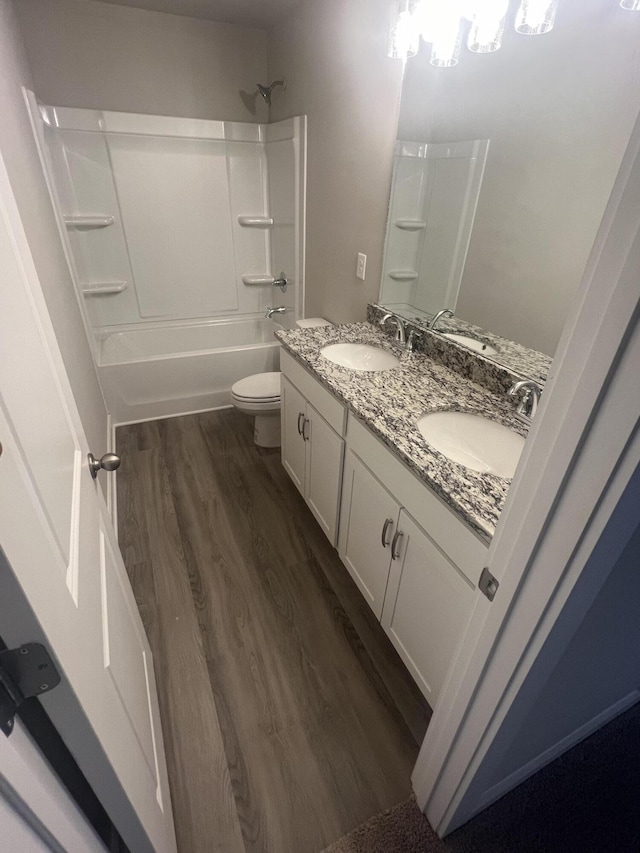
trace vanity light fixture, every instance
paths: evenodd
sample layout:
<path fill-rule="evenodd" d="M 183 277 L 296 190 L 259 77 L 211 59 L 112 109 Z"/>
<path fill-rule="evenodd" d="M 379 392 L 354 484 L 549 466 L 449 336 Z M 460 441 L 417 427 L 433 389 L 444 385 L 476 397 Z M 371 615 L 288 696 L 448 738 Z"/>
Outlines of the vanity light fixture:
<path fill-rule="evenodd" d="M 465 32 L 468 50 L 478 53 L 489 53 L 498 50 L 501 45 L 510 0 L 394 0 L 393 4 L 388 56 L 405 61 L 418 52 L 420 38 L 431 45 L 431 64 L 438 67 L 448 67 L 457 65 Z M 521 34 L 536 35 L 548 32 L 552 29 L 560 0 L 520 0 L 515 20 L 515 30 Z M 621 5 L 626 8 L 640 8 L 640 0 L 621 0 Z"/>
<path fill-rule="evenodd" d="M 500 48 L 504 31 L 506 16 L 510 0 L 489 0 L 489 2 L 479 3 L 471 20 L 471 25 L 467 41 L 467 45 L 470 51 L 478 53 L 487 53 L 496 51 Z"/>
<path fill-rule="evenodd" d="M 426 2 L 422 0 L 420 6 L 422 10 L 422 25 L 420 29 L 423 39 L 430 41 L 432 46 L 430 63 L 437 67 L 451 67 L 458 63 L 462 42 L 462 22 L 465 10 L 465 4 L 459 0 L 453 0 L 447 3 Z"/>
<path fill-rule="evenodd" d="M 500 49 L 510 0 L 393 0 L 392 18 L 388 54 L 391 58 L 398 58 L 404 61 L 418 53 L 420 38 L 431 45 L 431 64 L 438 67 L 451 67 L 458 63 L 464 34 L 468 30 L 466 43 L 469 50 L 478 53 L 490 53 Z M 553 28 L 560 0 L 520 0 L 515 17 L 515 31 L 523 35 L 539 35 L 547 33 Z M 618 0 L 621 8 L 632 11 L 640 11 L 640 0 Z"/>
<path fill-rule="evenodd" d="M 417 3 L 413 0 L 394 0 L 389 38 L 388 57 L 395 59 L 402 59 L 403 61 L 417 54 L 419 47 L 420 32 L 415 25 L 415 14 Z"/>
<path fill-rule="evenodd" d="M 522 0 L 519 7 L 516 15 L 515 28 L 518 33 L 529 35 L 535 35 L 547 33 L 553 28 L 557 11 L 559 0 Z"/>

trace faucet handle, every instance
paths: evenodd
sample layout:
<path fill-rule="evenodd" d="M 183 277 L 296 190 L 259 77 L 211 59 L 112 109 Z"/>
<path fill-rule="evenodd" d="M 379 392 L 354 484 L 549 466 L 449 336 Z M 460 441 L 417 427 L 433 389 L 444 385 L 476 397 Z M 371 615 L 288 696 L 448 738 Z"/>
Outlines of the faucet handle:
<path fill-rule="evenodd" d="M 514 383 L 507 392 L 509 396 L 518 399 L 518 404 L 516 408 L 516 414 L 530 422 L 535 415 L 542 390 L 538 384 L 532 380 L 521 380 Z"/>
<path fill-rule="evenodd" d="M 274 278 L 272 285 L 275 287 L 279 287 L 284 294 L 287 291 L 288 279 L 285 272 L 283 270 L 278 278 Z"/>
<path fill-rule="evenodd" d="M 406 341 L 406 350 L 409 352 L 413 352 L 415 347 L 416 342 L 423 338 L 423 333 L 413 328 L 409 332 Z"/>

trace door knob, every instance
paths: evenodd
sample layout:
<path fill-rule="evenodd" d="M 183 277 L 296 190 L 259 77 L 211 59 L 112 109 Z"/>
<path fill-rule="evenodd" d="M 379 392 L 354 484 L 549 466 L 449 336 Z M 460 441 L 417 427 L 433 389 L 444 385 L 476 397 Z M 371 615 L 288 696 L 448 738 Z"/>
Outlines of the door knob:
<path fill-rule="evenodd" d="M 101 469 L 107 471 L 115 471 L 120 465 L 121 459 L 116 453 L 105 453 L 99 460 L 90 452 L 88 455 L 88 462 L 91 475 L 96 480 L 98 473 Z"/>

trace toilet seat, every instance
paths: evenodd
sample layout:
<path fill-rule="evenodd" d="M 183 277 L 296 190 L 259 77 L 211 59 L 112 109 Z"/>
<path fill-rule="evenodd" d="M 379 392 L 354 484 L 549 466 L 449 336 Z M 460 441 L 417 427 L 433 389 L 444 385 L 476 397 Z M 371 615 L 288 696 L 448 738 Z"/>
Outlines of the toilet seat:
<path fill-rule="evenodd" d="M 280 401 L 280 372 L 268 372 L 253 375 L 243 378 L 232 385 L 231 392 L 232 396 L 237 399 L 242 401 L 260 403 L 274 403 Z"/>

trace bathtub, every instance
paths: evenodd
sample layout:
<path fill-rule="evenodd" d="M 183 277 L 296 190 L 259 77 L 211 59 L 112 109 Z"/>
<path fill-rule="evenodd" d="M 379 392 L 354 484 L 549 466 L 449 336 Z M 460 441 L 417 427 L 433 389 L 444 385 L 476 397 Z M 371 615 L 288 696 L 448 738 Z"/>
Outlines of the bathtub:
<path fill-rule="evenodd" d="M 195 324 L 121 329 L 111 332 L 102 330 L 97 337 L 97 367 L 108 410 L 114 424 L 171 416 L 230 406 L 230 388 L 234 382 L 250 374 L 279 369 L 279 346 L 274 336 L 276 330 L 283 327 L 274 321 L 261 318 L 244 318 Z"/>

